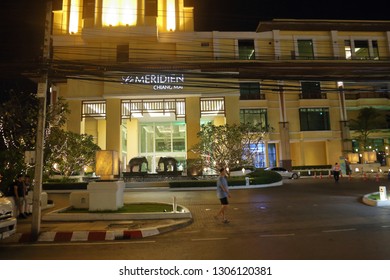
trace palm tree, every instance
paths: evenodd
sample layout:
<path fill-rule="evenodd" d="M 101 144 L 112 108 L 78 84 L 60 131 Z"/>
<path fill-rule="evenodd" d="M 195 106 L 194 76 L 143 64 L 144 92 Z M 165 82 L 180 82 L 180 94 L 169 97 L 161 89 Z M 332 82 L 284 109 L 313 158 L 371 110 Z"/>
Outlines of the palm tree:
<path fill-rule="evenodd" d="M 382 114 L 380 114 L 379 110 L 372 107 L 367 107 L 361 109 L 356 119 L 352 119 L 349 121 L 351 130 L 355 130 L 358 136 L 353 139 L 358 141 L 359 145 L 359 151 L 367 151 L 372 141 L 370 138 L 371 134 L 378 131 L 380 127 L 384 127 L 385 123 Z"/>

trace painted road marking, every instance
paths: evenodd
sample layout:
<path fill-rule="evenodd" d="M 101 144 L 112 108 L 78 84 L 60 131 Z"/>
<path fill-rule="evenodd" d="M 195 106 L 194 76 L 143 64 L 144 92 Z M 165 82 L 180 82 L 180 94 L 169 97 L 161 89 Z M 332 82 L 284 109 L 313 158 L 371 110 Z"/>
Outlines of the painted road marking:
<path fill-rule="evenodd" d="M 341 232 L 354 231 L 357 229 L 355 228 L 349 228 L 347 229 L 339 229 L 331 230 L 327 230 L 321 231 L 325 233 Z"/>
<path fill-rule="evenodd" d="M 212 241 L 225 240 L 229 238 L 200 238 L 198 239 L 191 239 L 191 241 Z"/>
<path fill-rule="evenodd" d="M 260 237 L 284 237 L 295 236 L 295 235 L 294 233 L 290 233 L 288 234 L 272 234 L 264 235 L 260 235 Z"/>

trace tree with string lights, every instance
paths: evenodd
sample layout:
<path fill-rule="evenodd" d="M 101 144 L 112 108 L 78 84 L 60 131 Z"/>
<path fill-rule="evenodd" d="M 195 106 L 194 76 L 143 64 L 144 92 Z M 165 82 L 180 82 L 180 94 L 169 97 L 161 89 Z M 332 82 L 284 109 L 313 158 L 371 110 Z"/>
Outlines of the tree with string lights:
<path fill-rule="evenodd" d="M 256 125 L 249 124 L 229 125 L 229 124 L 218 126 L 211 123 L 203 124 L 198 134 L 199 142 L 192 147 L 191 151 L 199 155 L 199 159 L 191 164 L 203 169 L 217 170 L 222 167 L 228 168 L 230 170 L 238 170 L 244 167 L 254 167 L 255 156 L 258 152 L 257 147 L 262 144 L 266 136 L 272 129 L 267 125 L 261 123 Z"/>

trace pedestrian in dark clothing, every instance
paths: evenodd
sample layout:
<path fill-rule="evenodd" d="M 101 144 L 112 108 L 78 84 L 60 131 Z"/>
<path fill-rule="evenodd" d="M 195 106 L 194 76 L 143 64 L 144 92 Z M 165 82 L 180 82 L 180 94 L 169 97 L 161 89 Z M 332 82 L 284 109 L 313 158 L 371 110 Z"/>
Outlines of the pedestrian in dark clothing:
<path fill-rule="evenodd" d="M 340 175 L 341 169 L 338 163 L 336 162 L 333 168 L 333 176 L 336 183 L 339 181 L 339 177 Z"/>
<path fill-rule="evenodd" d="M 25 192 L 26 194 L 26 191 L 24 181 L 24 177 L 23 175 L 19 175 L 18 174 L 17 179 L 13 184 L 13 189 L 14 193 L 13 193 L 16 206 L 17 206 L 18 212 L 18 217 L 24 219 L 28 217 L 24 214 Z"/>

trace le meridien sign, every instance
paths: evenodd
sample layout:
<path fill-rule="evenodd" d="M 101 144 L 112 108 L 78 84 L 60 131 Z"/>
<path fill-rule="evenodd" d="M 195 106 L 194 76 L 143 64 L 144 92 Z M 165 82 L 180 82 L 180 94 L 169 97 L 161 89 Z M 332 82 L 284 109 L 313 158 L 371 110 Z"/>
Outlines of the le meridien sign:
<path fill-rule="evenodd" d="M 185 78 L 183 74 L 147 74 L 143 75 L 134 75 L 122 76 L 122 84 L 139 84 L 152 85 L 153 90 L 181 90 L 185 87 L 183 86 Z"/>

